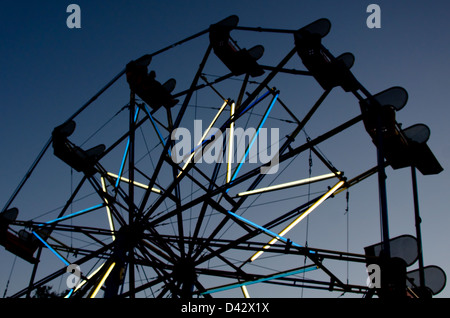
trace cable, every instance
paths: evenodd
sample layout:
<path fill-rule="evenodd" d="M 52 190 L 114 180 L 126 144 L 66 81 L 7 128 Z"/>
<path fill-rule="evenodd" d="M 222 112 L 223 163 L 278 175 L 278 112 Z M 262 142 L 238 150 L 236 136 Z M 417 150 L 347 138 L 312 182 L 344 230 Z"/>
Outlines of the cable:
<path fill-rule="evenodd" d="M 100 131 L 107 125 L 117 116 L 124 110 L 129 107 L 129 104 L 127 104 L 124 106 L 117 112 L 108 120 L 100 127 L 85 140 L 80 146 L 81 147 L 84 145 L 91 139 Z"/>
<path fill-rule="evenodd" d="M 10 280 L 14 269 L 17 257 L 17 254 L 14 259 L 10 273 L 6 284 L 5 290 L 3 296 L 3 298 L 6 298 L 6 296 Z"/>
<path fill-rule="evenodd" d="M 306 228 L 305 241 L 305 245 L 306 249 L 308 247 L 309 229 L 309 214 L 306 218 Z M 307 177 L 311 178 L 312 172 L 313 163 L 312 156 L 312 151 L 310 148 L 309 155 L 309 168 L 308 172 L 309 176 Z M 311 191 L 311 185 L 309 182 L 308 187 L 308 202 L 310 201 Z M 308 142 L 309 141 L 309 137 L 304 129 L 303 130 L 304 134 L 306 135 L 307 141 Z M 303 298 L 304 288 L 302 288 L 301 291 L 301 298 Z M 307 258 L 305 254 L 304 261 L 304 266 L 306 266 L 306 260 Z M 306 273 L 304 272 L 302 276 L 304 276 L 301 278 L 305 279 L 305 277 Z"/>
<path fill-rule="evenodd" d="M 349 192 L 347 188 L 346 197 L 346 207 L 345 211 L 346 219 L 346 228 L 347 226 L 346 233 L 346 241 L 347 239 L 346 246 L 346 250 L 348 254 L 349 252 Z M 347 259 L 347 285 L 349 282 L 349 262 Z"/>

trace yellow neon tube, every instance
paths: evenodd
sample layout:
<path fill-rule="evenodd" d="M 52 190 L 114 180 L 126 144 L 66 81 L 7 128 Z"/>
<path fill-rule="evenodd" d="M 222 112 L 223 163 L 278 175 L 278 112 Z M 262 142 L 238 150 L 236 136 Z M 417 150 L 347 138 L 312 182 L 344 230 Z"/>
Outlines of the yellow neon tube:
<path fill-rule="evenodd" d="M 103 285 L 106 280 L 113 269 L 115 265 L 115 262 L 113 262 L 108 269 L 105 274 L 102 278 L 101 280 L 90 297 L 91 298 L 95 298 L 100 289 Z"/>
<path fill-rule="evenodd" d="M 231 180 L 232 176 L 231 172 L 232 164 L 233 151 L 234 131 L 234 122 L 233 120 L 230 124 L 229 135 L 228 155 L 227 166 L 227 174 L 226 181 L 228 184 Z M 230 113 L 230 117 L 231 119 L 234 115 L 235 111 L 235 103 L 232 103 Z"/>
<path fill-rule="evenodd" d="M 337 190 L 346 182 L 342 181 L 339 181 L 335 186 L 328 191 L 312 205 L 303 213 L 299 216 L 292 222 L 282 231 L 278 234 L 281 237 L 285 236 L 290 230 L 294 227 L 308 215 L 322 203 Z M 252 256 L 250 260 L 253 261 L 257 259 L 258 257 L 264 253 L 265 252 L 261 250 L 256 253 Z M 273 238 L 267 245 L 262 248 L 267 249 L 276 242 L 278 241 L 278 238 Z"/>
<path fill-rule="evenodd" d="M 201 139 L 198 143 L 197 146 L 199 146 L 201 145 L 211 129 L 224 109 L 228 102 L 228 100 L 225 100 L 225 101 L 219 110 L 210 124 L 204 133 Z M 195 154 L 195 150 L 194 153 L 193 151 L 180 172 L 177 177 L 178 178 L 185 169 L 192 159 Z"/>
<path fill-rule="evenodd" d="M 109 225 L 112 232 L 114 233 L 115 229 L 111 213 L 110 209 L 108 205 L 108 201 L 109 200 L 105 199 L 104 200 L 106 204 L 106 208 L 108 219 Z M 102 190 L 106 193 L 107 192 L 106 187 L 105 181 L 103 177 L 101 177 Z M 112 239 L 114 242 L 115 238 L 115 236 L 113 233 L 112 235 Z"/>
<path fill-rule="evenodd" d="M 78 289 L 79 289 L 85 284 L 86 284 L 89 279 L 90 279 L 103 267 L 104 263 L 103 264 L 99 266 L 96 270 L 89 275 L 86 280 L 82 280 L 84 281 L 80 283 L 74 290 L 75 293 Z"/>
<path fill-rule="evenodd" d="M 251 298 L 248 291 L 246 286 L 244 285 L 240 287 L 242 288 L 241 289 L 245 298 Z"/>
<path fill-rule="evenodd" d="M 336 176 L 341 174 L 341 172 L 337 172 L 339 173 L 332 173 L 314 177 L 290 182 L 276 185 L 258 189 L 246 191 L 237 194 L 237 196 L 244 196 L 256 194 L 288 188 L 311 183 L 320 181 L 328 179 Z"/>
<path fill-rule="evenodd" d="M 143 189 L 148 189 L 148 186 L 144 184 L 134 181 L 133 182 L 134 185 Z M 110 172 L 107 173 L 107 174 L 112 177 L 117 179 L 118 177 L 119 176 Z M 121 180 L 125 182 L 130 183 L 130 180 L 126 178 L 122 177 L 120 177 L 120 181 Z M 159 193 L 163 192 L 162 191 L 156 188 L 152 188 L 152 192 Z"/>

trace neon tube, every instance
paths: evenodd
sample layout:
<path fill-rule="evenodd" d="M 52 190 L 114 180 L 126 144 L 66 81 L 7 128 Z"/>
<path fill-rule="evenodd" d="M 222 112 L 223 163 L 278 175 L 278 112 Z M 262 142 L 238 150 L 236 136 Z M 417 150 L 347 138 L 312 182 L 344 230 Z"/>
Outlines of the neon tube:
<path fill-rule="evenodd" d="M 88 212 L 98 209 L 106 205 L 102 203 L 86 209 L 64 216 L 58 218 L 44 223 L 39 225 L 40 226 L 51 224 L 57 222 L 64 220 L 87 213 Z"/>
<path fill-rule="evenodd" d="M 256 194 L 278 190 L 301 185 L 308 184 L 328 179 L 336 176 L 336 174 L 334 173 L 329 173 L 331 174 L 327 174 L 310 178 L 294 181 L 267 187 L 253 190 L 245 191 L 238 194 L 237 195 L 238 197 Z M 338 172 L 337 175 L 341 175 L 341 172 Z"/>
<path fill-rule="evenodd" d="M 267 96 L 268 96 L 271 91 L 269 90 L 256 100 L 252 103 L 239 113 L 239 116 L 243 115 L 243 114 L 258 103 Z"/>
<path fill-rule="evenodd" d="M 74 290 L 75 289 L 71 289 L 69 292 L 64 298 L 71 298 L 69 297 L 73 294 Z"/>
<path fill-rule="evenodd" d="M 227 166 L 227 172 L 226 181 L 228 184 L 231 180 L 232 174 L 231 176 L 232 160 L 233 155 L 234 129 L 234 121 L 230 122 L 229 135 L 228 155 Z M 231 106 L 230 114 L 230 118 L 234 117 L 235 109 L 235 104 L 234 102 Z"/>
<path fill-rule="evenodd" d="M 123 170 L 128 153 L 129 148 L 130 144 L 130 137 L 128 137 L 128 139 L 124 154 L 122 160 L 121 165 L 119 171 L 119 176 L 122 176 Z M 137 120 L 140 108 L 137 108 L 134 119 L 134 123 Z M 115 187 L 117 188 L 120 182 L 120 179 L 122 178 L 117 178 Z"/>
<path fill-rule="evenodd" d="M 82 280 L 84 281 L 80 283 L 74 290 L 75 293 L 78 289 L 79 289 L 85 284 L 86 284 L 89 279 L 90 279 L 103 267 L 104 263 L 103 264 L 99 266 L 96 270 L 89 275 L 86 280 Z"/>
<path fill-rule="evenodd" d="M 245 153 L 238 166 L 234 172 L 230 182 L 232 182 L 236 177 L 243 164 L 249 153 L 249 152 L 255 141 L 257 136 L 258 136 L 261 128 L 264 124 L 268 117 L 275 103 L 278 98 L 279 94 L 277 93 L 273 99 L 269 107 L 263 117 L 254 136 L 253 137 L 251 142 L 247 148 L 246 152 Z M 229 189 L 225 190 L 228 192 Z"/>
<path fill-rule="evenodd" d="M 113 269 L 115 265 L 115 262 L 113 262 L 108 269 L 105 274 L 102 278 L 101 280 L 90 297 L 91 298 L 95 298 L 100 289 L 103 285 L 106 280 Z"/>
<path fill-rule="evenodd" d="M 177 177 L 177 179 L 186 168 L 192 159 L 195 154 L 197 148 L 203 144 L 204 140 L 208 134 L 212 127 L 214 125 L 218 118 L 221 114 L 228 103 L 228 100 L 225 100 L 225 101 L 213 119 L 209 126 L 205 131 L 201 139 L 198 143 L 196 147 L 192 150 L 191 154 L 187 160 L 186 160 L 185 164 L 180 172 Z"/>
<path fill-rule="evenodd" d="M 114 242 L 115 238 L 115 235 L 113 234 L 115 231 L 115 229 L 111 213 L 108 203 L 108 200 L 105 198 L 104 200 L 106 205 L 106 209 L 108 218 L 109 225 L 112 232 L 112 239 Z M 105 193 L 107 193 L 107 191 L 105 181 L 103 177 L 101 177 L 101 182 L 102 188 Z"/>
<path fill-rule="evenodd" d="M 282 231 L 277 235 L 281 237 L 282 237 L 286 234 L 301 221 L 315 209 L 330 196 L 337 190 L 346 182 L 342 181 L 339 181 L 335 186 L 328 191 L 318 200 L 292 222 Z M 256 253 L 252 256 L 250 260 L 253 261 L 257 259 L 264 251 L 261 250 Z M 276 237 L 270 241 L 267 245 L 262 248 L 267 249 L 277 241 L 278 240 Z"/>
<path fill-rule="evenodd" d="M 134 185 L 143 189 L 148 189 L 148 186 L 144 184 L 134 181 L 133 182 Z M 114 178 L 118 179 L 119 177 L 119 176 L 110 172 L 107 172 L 108 175 Z M 153 187 L 151 191 L 159 194 L 162 192 L 161 190 Z M 120 177 L 121 180 L 125 182 L 130 183 L 130 180 L 124 177 Z"/>
<path fill-rule="evenodd" d="M 233 284 L 219 287 L 208 290 L 202 293 L 202 295 L 214 293 L 231 289 L 239 287 L 241 287 L 263 282 L 275 279 L 282 278 L 287 276 L 294 275 L 307 272 L 318 269 L 317 265 L 313 265 L 313 266 L 286 272 L 273 275 L 261 278 L 256 280 Z"/>
<path fill-rule="evenodd" d="M 242 288 L 241 289 L 245 298 L 251 298 L 247 289 L 245 285 L 240 287 Z"/>
<path fill-rule="evenodd" d="M 164 147 L 166 144 L 164 138 L 163 138 L 161 133 L 157 126 L 155 121 L 154 121 L 153 117 L 150 112 L 147 105 L 145 105 L 145 110 L 149 117 L 154 128 L 155 129 L 160 140 Z M 170 154 L 170 148 L 169 150 L 169 156 Z"/>
<path fill-rule="evenodd" d="M 286 243 L 289 243 L 288 239 L 285 238 L 276 233 L 269 230 L 261 226 L 230 211 L 227 211 L 229 214 L 238 219 L 244 222 L 253 227 L 261 230 L 270 236 L 271 236 L 275 239 L 280 240 Z M 302 247 L 302 246 L 294 242 L 292 242 L 292 245 L 298 247 Z"/>
<path fill-rule="evenodd" d="M 67 266 L 68 266 L 71 264 L 64 258 L 54 249 L 44 240 L 34 231 L 31 233 L 34 234 L 49 250 L 54 254 Z"/>

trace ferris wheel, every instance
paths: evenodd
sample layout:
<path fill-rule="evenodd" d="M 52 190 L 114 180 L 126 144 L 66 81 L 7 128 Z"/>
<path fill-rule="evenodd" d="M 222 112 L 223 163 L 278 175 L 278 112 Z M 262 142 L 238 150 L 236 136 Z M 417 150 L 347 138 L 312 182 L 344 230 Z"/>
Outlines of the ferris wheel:
<path fill-rule="evenodd" d="M 67 298 L 151 297 L 196 298 L 252 296 L 252 287 L 269 286 L 254 291 L 261 297 L 277 297 L 271 289 L 286 290 L 285 297 L 294 289 L 312 289 L 370 297 L 376 293 L 379 297 L 436 295 L 445 287 L 445 274 L 439 267 L 422 265 L 420 235 L 389 238 L 385 208 L 385 168 L 401 169 L 410 167 L 425 175 L 441 173 L 442 168 L 427 145 L 430 129 L 421 123 L 404 129 L 396 122 L 396 113 L 407 104 L 408 94 L 402 87 L 393 87 L 372 95 L 351 73 L 355 58 L 350 52 L 334 57 L 322 43 L 332 27 L 329 20 L 321 19 L 295 30 L 239 26 L 238 16 L 230 16 L 200 32 L 162 49 L 129 62 L 121 72 L 67 120 L 53 130 L 49 139 L 0 214 L 0 245 L 29 265 L 21 273 L 21 288 L 5 293 L 5 297 L 31 297 L 46 286 L 58 287 L 58 295 Z M 383 241 L 367 247 L 365 253 L 316 248 L 294 238 L 294 232 L 318 207 L 325 208 L 335 196 L 345 196 L 348 190 L 371 176 L 378 176 Z M 327 141 L 362 122 L 378 153 L 377 164 L 353 175 L 345 175 L 346 167 L 336 167 L 326 155 Z M 341 89 L 355 98 L 360 110 L 358 115 L 311 137 L 305 128 L 334 89 Z M 180 80 L 158 71 L 158 60 L 173 50 L 181 50 L 190 43 L 206 37 L 206 44 L 198 66 L 185 87 L 179 89 Z M 360 284 L 351 284 L 333 270 L 333 263 L 353 262 L 363 267 L 374 264 L 393 277 L 404 277 L 400 282 L 383 277 L 379 290 L 362 280 Z M 250 48 L 241 47 L 234 37 L 244 33 L 267 34 L 292 39 L 286 55 L 267 66 L 261 62 L 269 47 L 258 44 Z M 291 86 L 275 86 L 279 77 L 294 79 L 301 78 L 318 84 L 322 90 L 302 118 L 295 107 L 284 100 L 284 96 L 303 97 Z M 33 209 L 43 213 L 23 212 L 18 200 L 32 182 L 39 188 L 39 200 L 32 202 Z M 125 103 L 102 103 L 102 97 L 120 81 L 126 82 L 127 92 L 122 94 Z M 55 198 L 54 193 L 70 181 L 71 192 L 65 198 Z M 419 270 L 406 271 L 417 259 L 421 264 Z M 313 158 L 322 166 L 312 173 L 311 166 Z M 296 61 L 303 68 L 288 68 L 291 60 Z M 65 179 L 62 169 L 70 167 L 70 175 Z M 207 100 L 207 106 L 198 105 L 197 98 Z M 93 115 L 82 117 L 87 111 L 96 110 Z M 318 185 L 317 191 L 312 191 L 311 185 Z M 185 63 L 174 59 L 173 64 Z M 318 274 L 311 279 L 309 273 Z"/>

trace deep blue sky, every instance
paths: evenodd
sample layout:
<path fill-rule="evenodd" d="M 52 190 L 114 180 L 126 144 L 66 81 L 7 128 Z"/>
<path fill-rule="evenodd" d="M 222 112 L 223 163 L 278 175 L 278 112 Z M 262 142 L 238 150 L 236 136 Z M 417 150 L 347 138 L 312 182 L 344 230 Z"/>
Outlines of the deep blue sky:
<path fill-rule="evenodd" d="M 431 129 L 431 137 L 428 143 L 445 170 L 437 176 L 418 176 L 423 232 L 425 265 L 437 265 L 450 272 L 450 256 L 448 248 L 450 219 L 449 212 L 450 127 L 448 123 L 450 94 L 448 75 L 450 70 L 449 55 L 450 3 L 446 1 L 349 1 L 284 1 L 198 1 L 73 1 L 81 7 L 81 29 L 67 29 L 66 24 L 66 8 L 71 1 L 3 1 L 0 10 L 0 71 L 0 142 L 1 150 L 0 207 L 5 203 L 48 138 L 53 128 L 63 122 L 122 69 L 128 61 L 159 49 L 200 31 L 233 13 L 240 17 L 240 25 L 296 29 L 324 16 L 332 22 L 332 30 L 323 42 L 334 55 L 349 51 L 356 56 L 353 73 L 372 94 L 398 84 L 409 92 L 408 104 L 396 117 L 406 127 L 418 123 L 426 123 Z M 362 254 L 362 247 L 379 240 L 377 197 L 375 179 L 352 194 L 351 250 Z M 395 171 L 388 168 L 388 196 L 392 236 L 414 232 L 410 177 L 408 169 Z M 367 149 L 375 151 L 361 127 L 341 140 L 339 163 L 349 161 L 362 169 L 371 167 L 375 161 L 375 152 L 366 152 L 367 157 L 351 156 L 361 143 L 367 143 Z M 339 92 L 336 97 L 330 97 L 330 106 L 335 101 L 332 111 L 320 113 L 331 129 L 335 123 L 334 118 L 350 118 L 358 112 L 358 104 L 347 105 Z M 175 63 L 159 66 L 165 70 L 177 69 L 180 73 L 186 65 L 198 65 L 202 50 L 197 51 L 190 46 L 175 53 Z M 366 25 L 366 8 L 371 2 L 381 6 L 381 29 L 368 29 Z M 4 288 L 13 261 L 4 250 L 0 248 L 0 291 Z M 284 41 L 267 52 L 267 58 L 281 56 L 292 48 Z M 127 95 L 123 79 L 118 94 L 109 96 L 110 100 L 124 98 L 118 102 L 125 104 Z M 306 89 L 300 97 L 288 92 L 286 100 L 316 99 Z M 315 221 L 314 228 L 321 230 L 334 227 L 325 218 Z M 254 40 L 248 35 L 239 43 L 245 46 Z M 295 91 L 288 83 L 284 83 L 287 91 Z M 321 235 L 321 239 L 334 241 L 331 233 L 328 238 Z M 449 297 L 448 291 L 443 291 L 439 296 Z"/>

